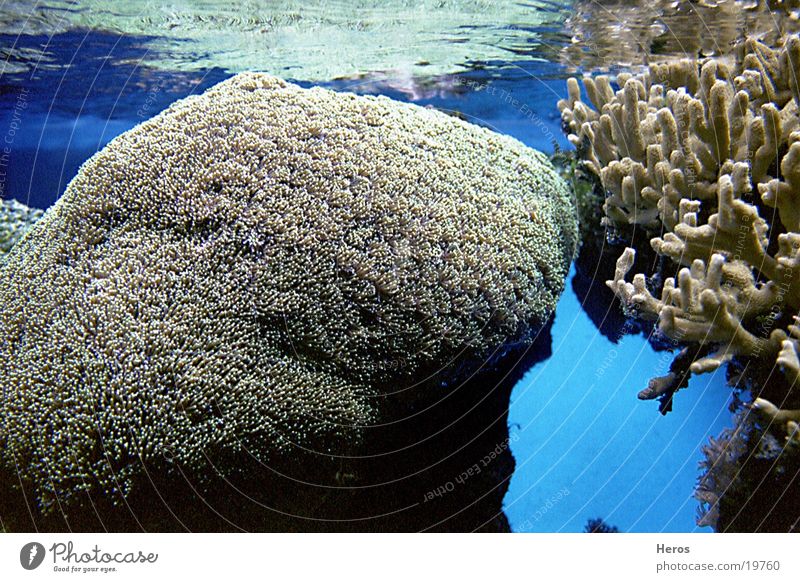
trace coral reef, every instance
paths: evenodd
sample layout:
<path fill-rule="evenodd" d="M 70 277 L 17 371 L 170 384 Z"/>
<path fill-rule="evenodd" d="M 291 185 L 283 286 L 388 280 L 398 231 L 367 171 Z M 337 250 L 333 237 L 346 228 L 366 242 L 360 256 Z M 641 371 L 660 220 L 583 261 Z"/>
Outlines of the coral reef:
<path fill-rule="evenodd" d="M 708 444 L 703 446 L 702 451 L 705 458 L 699 465 L 703 473 L 698 482 L 695 497 L 700 502 L 697 524 L 701 526 L 710 526 L 717 527 L 720 521 L 720 507 L 727 492 L 735 486 L 742 464 L 742 459 L 747 458 L 752 430 L 752 417 L 741 410 L 734 418 L 734 427 L 726 429 L 718 438 L 711 437 Z"/>
<path fill-rule="evenodd" d="M 559 102 L 563 123 L 588 172 L 596 176 L 607 195 L 603 203 L 604 222 L 611 240 L 628 242 L 607 285 L 623 303 L 627 316 L 657 325 L 657 336 L 680 350 L 667 375 L 652 379 L 639 398 L 661 400 L 661 413 L 671 411 L 674 393 L 687 385 L 689 375 L 714 371 L 724 364 L 742 362 L 754 400 L 747 414 L 759 419 L 754 425 L 737 416 L 737 428 L 709 445 L 698 497 L 705 505 L 700 523 L 733 532 L 745 522 L 729 512 L 721 519 L 718 508 L 724 496 L 729 504 L 762 482 L 765 474 L 785 474 L 796 462 L 787 460 L 796 449 L 800 402 L 794 386 L 800 373 L 798 350 L 800 331 L 795 316 L 800 308 L 800 176 L 797 171 L 800 160 L 800 89 L 800 37 L 788 34 L 771 48 L 751 37 L 735 46 L 732 61 L 716 58 L 655 64 L 639 75 L 619 74 L 616 91 L 606 75 L 583 79 L 590 104 L 583 102 L 577 79 L 568 81 L 568 98 Z M 756 529 L 782 531 L 785 524 L 767 509 Z M 735 481 L 733 468 L 750 461 L 748 481 Z M 781 454 L 763 454 L 767 441 L 780 444 Z M 648 273 L 636 256 L 642 252 L 655 253 L 656 260 L 646 260 Z"/>
<path fill-rule="evenodd" d="M 13 246 L 42 215 L 42 211 L 37 209 L 30 208 L 23 204 L 15 200 L 0 200 L 0 259 L 8 253 Z"/>
<path fill-rule="evenodd" d="M 545 157 L 513 140 L 437 112 L 385 99 L 300 88 L 264 74 L 244 73 L 183 101 L 114 140 L 83 166 L 58 202 L 11 252 L 0 270 L 0 441 L 3 463 L 44 511 L 74 517 L 74 506 L 96 511 L 102 503 L 129 505 L 138 484 L 171 476 L 201 492 L 214 480 L 240 479 L 262 462 L 277 472 L 318 466 L 331 477 L 340 459 L 357 453 L 388 402 L 414 403 L 418 394 L 447 393 L 450 381 L 500 357 L 514 344 L 525 346 L 547 321 L 562 289 L 577 237 L 574 205 L 565 186 Z"/>
<path fill-rule="evenodd" d="M 710 372 L 735 356 L 776 357 L 788 335 L 782 329 L 754 329 L 759 318 L 770 313 L 777 319 L 800 306 L 800 273 L 797 269 L 800 229 L 795 208 L 797 178 L 794 162 L 800 153 L 797 77 L 800 72 L 800 38 L 791 35 L 776 51 L 750 39 L 737 48 L 737 62 L 732 68 L 711 59 L 696 64 L 690 61 L 650 67 L 649 72 L 639 77 L 619 75 L 620 90 L 614 92 L 607 76 L 584 80 L 586 91 L 596 110 L 581 102 L 578 81 L 570 79 L 568 99 L 558 103 L 571 138 L 586 159 L 586 167 L 597 175 L 609 194 L 604 202 L 605 224 L 624 238 L 637 228 L 650 234 L 653 251 L 684 267 L 673 277 L 665 277 L 660 294 L 654 294 L 644 273 L 625 280 L 634 263 L 635 249 L 627 248 L 618 261 L 614 279 L 608 283 L 635 316 L 658 321 L 660 332 L 675 342 L 714 345 L 717 349 L 696 359 L 689 368 L 694 373 Z"/>
<path fill-rule="evenodd" d="M 725 430 L 719 438 L 712 438 L 703 448 L 705 459 L 699 464 L 703 474 L 699 479 L 695 496 L 700 502 L 697 524 L 701 526 L 710 526 L 720 532 L 795 532 L 800 522 L 800 487 L 796 481 L 800 470 L 800 455 L 796 455 L 796 448 L 785 440 L 777 438 L 771 430 L 769 415 L 776 410 L 767 404 L 768 414 L 744 409 L 735 414 L 733 427 Z M 757 399 L 754 408 L 765 406 Z"/>

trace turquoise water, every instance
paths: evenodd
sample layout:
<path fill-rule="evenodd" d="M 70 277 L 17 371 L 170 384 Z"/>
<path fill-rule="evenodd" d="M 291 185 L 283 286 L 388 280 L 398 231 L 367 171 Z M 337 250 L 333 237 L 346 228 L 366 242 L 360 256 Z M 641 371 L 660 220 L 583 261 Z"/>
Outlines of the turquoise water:
<path fill-rule="evenodd" d="M 568 289 L 559 302 L 553 328 L 553 356 L 530 370 L 512 392 L 509 420 L 512 437 L 511 449 L 518 464 L 504 503 L 513 531 L 548 532 L 582 532 L 588 518 L 601 517 L 625 532 L 684 532 L 701 531 L 695 525 L 697 503 L 692 497 L 701 453 L 700 446 L 730 423 L 727 405 L 730 394 L 722 371 L 691 378 L 688 388 L 676 394 L 673 412 L 661 417 L 656 401 L 640 402 L 635 397 L 650 377 L 667 373 L 672 357 L 670 352 L 657 353 L 639 336 L 626 336 L 616 345 L 598 332 L 580 306 L 576 295 Z"/>

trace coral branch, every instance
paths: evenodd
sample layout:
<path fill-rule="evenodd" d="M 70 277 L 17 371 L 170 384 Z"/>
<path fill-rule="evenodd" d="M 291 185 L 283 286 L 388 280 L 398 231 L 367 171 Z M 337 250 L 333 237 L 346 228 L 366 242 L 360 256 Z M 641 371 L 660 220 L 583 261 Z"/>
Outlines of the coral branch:
<path fill-rule="evenodd" d="M 755 332 L 757 318 L 770 314 L 773 319 L 788 309 L 800 309 L 800 122 L 796 76 L 800 54 L 800 38 L 791 35 L 775 50 L 751 39 L 738 45 L 733 67 L 714 59 L 654 65 L 642 76 L 620 75 L 616 92 L 606 76 L 584 81 L 598 112 L 580 102 L 577 81 L 571 83 L 570 98 L 559 103 L 564 125 L 590 170 L 596 173 L 606 191 L 604 224 L 624 237 L 634 226 L 650 232 L 652 250 L 679 266 L 673 277 L 659 276 L 664 281 L 659 298 L 643 272 L 627 280 L 636 254 L 633 248 L 625 249 L 617 264 L 615 277 L 606 283 L 623 302 L 627 312 L 643 320 L 658 321 L 659 332 L 679 344 L 714 347 L 704 353 L 696 351 L 691 373 L 709 372 L 736 357 L 778 357 L 789 381 L 796 381 L 794 369 L 797 341 L 778 328 Z M 646 392 L 665 395 L 680 378 L 659 378 Z M 764 207 L 776 209 L 771 217 L 763 213 Z"/>

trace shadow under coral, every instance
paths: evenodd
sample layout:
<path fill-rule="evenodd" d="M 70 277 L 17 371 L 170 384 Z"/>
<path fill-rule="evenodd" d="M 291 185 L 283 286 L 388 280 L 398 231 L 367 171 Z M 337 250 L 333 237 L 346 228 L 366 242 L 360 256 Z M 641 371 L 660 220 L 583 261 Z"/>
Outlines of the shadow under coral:
<path fill-rule="evenodd" d="M 67 512 L 52 511 L 45 515 L 28 504 L 32 496 L 21 492 L 13 475 L 0 475 L 0 525 L 8 531 L 455 531 L 507 532 L 510 527 L 501 507 L 515 464 L 509 448 L 508 413 L 510 391 L 528 369 L 551 354 L 551 321 L 536 337 L 533 345 L 505 347 L 502 355 L 455 382 L 436 378 L 412 403 L 387 399 L 383 418 L 396 420 L 369 429 L 362 448 L 352 458 L 338 459 L 316 455 L 313 462 L 283 466 L 242 458 L 240 474 L 247 477 L 208 477 L 199 494 L 199 474 L 187 474 L 175 466 L 170 474 L 163 466 L 147 466 L 132 493 L 123 500 L 107 495 L 71 501 Z M 209 464 L 207 477 L 215 472 Z"/>

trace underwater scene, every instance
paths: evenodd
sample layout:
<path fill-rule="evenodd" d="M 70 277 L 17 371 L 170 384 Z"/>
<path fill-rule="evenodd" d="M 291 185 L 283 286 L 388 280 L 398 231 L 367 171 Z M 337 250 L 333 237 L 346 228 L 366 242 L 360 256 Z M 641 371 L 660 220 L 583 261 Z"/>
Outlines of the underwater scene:
<path fill-rule="evenodd" d="M 800 41 L 800 3 L 796 0 L 577 0 L 565 1 L 355 0 L 197 1 L 0 1 L 0 524 L 3 532 L 620 532 L 794 532 L 800 519 Z"/>

